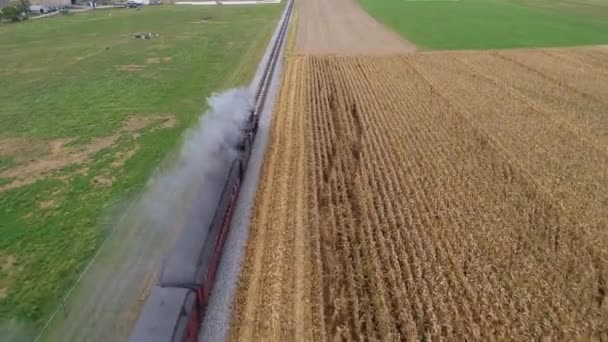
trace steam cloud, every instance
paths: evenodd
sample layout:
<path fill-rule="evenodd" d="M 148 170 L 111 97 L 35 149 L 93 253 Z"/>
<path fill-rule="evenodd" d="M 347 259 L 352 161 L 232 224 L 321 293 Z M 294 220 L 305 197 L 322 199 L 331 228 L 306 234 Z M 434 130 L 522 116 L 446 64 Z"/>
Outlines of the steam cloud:
<path fill-rule="evenodd" d="M 155 178 L 151 188 L 144 197 L 142 202 L 146 217 L 154 227 L 166 227 L 184 220 L 184 216 L 189 218 L 187 224 L 200 227 L 210 221 L 224 184 L 231 163 L 238 154 L 237 147 L 242 137 L 242 131 L 251 107 L 251 98 L 245 88 L 241 88 L 213 94 L 208 100 L 210 109 L 202 114 L 197 126 L 187 131 L 178 158 L 177 166 L 167 172 L 158 174 Z"/>
<path fill-rule="evenodd" d="M 202 114 L 197 125 L 186 132 L 174 165 L 167 170 L 157 172 L 142 196 L 134 205 L 127 210 L 127 224 L 141 226 L 144 234 L 137 228 L 132 232 L 139 232 L 136 238 L 149 241 L 140 245 L 136 243 L 130 246 L 128 252 L 133 254 L 125 257 L 131 259 L 131 263 L 143 255 L 155 254 L 142 252 L 141 248 L 150 248 L 150 241 L 159 240 L 170 246 L 169 238 L 178 236 L 174 248 L 185 253 L 173 259 L 169 269 L 176 274 L 187 273 L 197 266 L 190 258 L 192 251 L 198 253 L 207 233 L 207 228 L 212 219 L 232 161 L 238 156 L 237 146 L 242 138 L 242 129 L 246 123 L 251 105 L 251 97 L 246 89 L 240 88 L 212 94 L 208 100 L 209 109 Z M 118 282 L 124 279 L 133 279 L 133 273 L 146 274 L 159 271 L 157 262 L 164 262 L 154 257 L 137 261 L 137 269 L 126 270 L 120 267 L 112 267 L 102 263 L 91 269 L 87 277 L 94 280 L 96 275 L 103 279 L 109 272 Z M 30 320 L 13 319 L 9 321 L 0 320 L 0 340 L 34 340 L 40 328 Z M 117 224 L 117 215 L 123 216 L 124 204 L 117 204 L 106 216 L 108 226 Z M 73 306 L 74 313 L 76 316 L 81 308 Z M 57 316 L 64 320 L 66 312 Z M 132 238 L 128 233 L 120 238 Z M 101 291 L 113 291 L 104 287 Z M 164 250 L 168 248 L 158 246 Z"/>

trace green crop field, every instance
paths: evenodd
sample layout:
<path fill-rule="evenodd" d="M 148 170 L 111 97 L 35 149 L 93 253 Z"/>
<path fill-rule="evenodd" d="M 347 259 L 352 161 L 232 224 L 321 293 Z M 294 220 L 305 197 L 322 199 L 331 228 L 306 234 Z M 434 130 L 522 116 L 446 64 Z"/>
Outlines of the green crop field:
<path fill-rule="evenodd" d="M 602 0 L 359 0 L 362 6 L 373 16 L 423 49 L 481 49 L 500 48 L 570 46 L 604 44 L 608 43 L 608 3 Z"/>
<path fill-rule="evenodd" d="M 253 74 L 280 13 L 281 5 L 261 6 L 156 6 L 139 10 L 115 9 L 67 15 L 0 26 L 0 336 L 4 325 L 13 321 L 28 321 L 34 328 L 39 328 L 99 246 L 108 230 L 102 219 L 112 207 L 140 191 L 155 168 L 178 143 L 184 129 L 192 125 L 204 109 L 206 97 L 213 92 L 246 83 Z M 129 36 L 137 32 L 154 32 L 153 40 L 135 39 Z"/>

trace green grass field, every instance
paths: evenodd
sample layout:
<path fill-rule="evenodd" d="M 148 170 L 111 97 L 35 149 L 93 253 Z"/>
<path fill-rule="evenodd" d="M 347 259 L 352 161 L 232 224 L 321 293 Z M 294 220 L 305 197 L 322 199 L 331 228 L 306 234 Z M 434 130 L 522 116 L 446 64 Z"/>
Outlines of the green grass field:
<path fill-rule="evenodd" d="M 112 208 L 140 191 L 154 169 L 178 143 L 184 129 L 193 124 L 204 109 L 206 97 L 212 92 L 247 83 L 253 74 L 274 27 L 282 5 L 261 6 L 183 6 L 150 7 L 139 10 L 102 10 L 0 26 L 0 232 L 0 326 L 14 320 L 33 322 L 38 328 L 94 253 L 107 232 L 103 217 L 112 214 Z M 133 39 L 128 35 L 135 32 L 158 32 L 161 36 L 151 40 Z"/>
<path fill-rule="evenodd" d="M 604 44 L 608 43 L 608 2 L 601 0 L 423 0 L 359 0 L 361 5 L 374 17 L 419 46 L 420 49 L 477 49 L 531 47 L 547 47 L 570 46 Z"/>

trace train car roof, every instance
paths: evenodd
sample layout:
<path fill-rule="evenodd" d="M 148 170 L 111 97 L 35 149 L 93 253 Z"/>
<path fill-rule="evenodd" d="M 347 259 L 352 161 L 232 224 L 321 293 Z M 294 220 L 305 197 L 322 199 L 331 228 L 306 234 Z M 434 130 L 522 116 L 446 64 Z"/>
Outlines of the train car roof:
<path fill-rule="evenodd" d="M 207 263 L 212 254 L 216 238 L 216 230 L 209 232 L 217 226 L 217 221 L 223 217 L 215 212 L 224 213 L 228 198 L 230 189 L 226 187 L 226 183 L 229 178 L 235 177 L 238 172 L 238 166 L 234 160 L 230 168 L 226 168 L 226 172 L 216 179 L 210 180 L 215 186 L 208 183 L 204 184 L 205 191 L 200 194 L 205 197 L 206 201 L 198 201 L 200 209 L 188 221 L 165 263 L 162 269 L 159 282 L 163 286 L 179 286 L 200 285 L 203 279 L 205 268 L 203 264 Z"/>
<path fill-rule="evenodd" d="M 165 288 L 158 286 L 154 286 L 144 306 L 140 317 L 129 338 L 129 342 L 167 342 L 172 340 L 185 303 L 191 290 L 180 288 Z"/>

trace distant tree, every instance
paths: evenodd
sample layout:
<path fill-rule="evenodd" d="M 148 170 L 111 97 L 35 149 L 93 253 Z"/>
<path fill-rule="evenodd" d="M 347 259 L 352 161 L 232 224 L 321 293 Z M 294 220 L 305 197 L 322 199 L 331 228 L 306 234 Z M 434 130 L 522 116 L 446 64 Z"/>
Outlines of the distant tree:
<path fill-rule="evenodd" d="M 21 19 L 21 11 L 13 4 L 9 4 L 5 6 L 0 10 L 0 19 L 5 20 L 7 20 L 13 22 L 20 21 Z"/>
<path fill-rule="evenodd" d="M 24 13 L 27 15 L 29 14 L 29 10 L 31 5 L 30 2 L 30 0 L 17 0 L 14 2 L 19 9 Z"/>
<path fill-rule="evenodd" d="M 29 15 L 29 10 L 30 4 L 29 0 L 17 0 L 12 2 L 0 9 L 0 19 L 15 22 L 27 19 Z"/>

